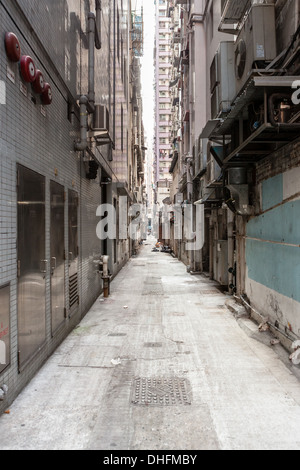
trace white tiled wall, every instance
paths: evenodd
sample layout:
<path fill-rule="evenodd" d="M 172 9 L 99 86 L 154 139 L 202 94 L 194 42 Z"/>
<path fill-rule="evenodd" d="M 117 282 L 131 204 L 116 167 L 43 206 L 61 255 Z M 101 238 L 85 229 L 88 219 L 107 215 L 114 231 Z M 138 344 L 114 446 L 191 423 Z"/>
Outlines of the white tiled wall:
<path fill-rule="evenodd" d="M 53 103 L 42 109 L 38 97 L 33 94 L 30 86 L 22 82 L 17 64 L 8 62 L 3 41 L 0 41 L 0 79 L 6 83 L 6 104 L 0 106 L 0 287 L 10 282 L 11 301 L 10 306 L 11 363 L 0 376 L 0 387 L 5 383 L 9 388 L 7 400 L 0 403 L 0 413 L 8 406 L 45 360 L 86 312 L 101 291 L 101 280 L 93 262 L 101 254 L 101 245 L 96 235 L 96 209 L 101 202 L 101 191 L 99 178 L 94 181 L 87 181 L 81 154 L 74 152 L 74 141 L 79 138 L 78 116 L 74 126 L 68 119 L 68 101 L 76 98 L 78 93 L 87 93 L 86 68 L 80 66 L 87 63 L 86 27 L 84 19 L 94 2 L 74 1 L 28 0 L 3 0 L 0 10 L 0 34 L 2 38 L 7 31 L 15 32 L 20 42 L 22 54 L 29 54 L 52 87 Z M 46 180 L 46 258 L 50 260 L 50 179 L 64 186 L 66 193 L 71 189 L 77 191 L 80 199 L 79 212 L 79 286 L 80 304 L 77 312 L 71 319 L 67 318 L 64 325 L 52 339 L 51 332 L 50 275 L 49 266 L 46 279 L 46 344 L 26 368 L 19 373 L 18 366 L 17 293 L 17 219 L 16 172 L 17 164 L 21 164 L 45 176 Z M 109 0 L 103 0 L 102 5 L 103 22 L 102 39 L 102 50 L 95 53 L 99 71 L 96 75 L 96 93 L 101 102 L 109 105 L 110 81 L 110 69 L 107 64 L 111 59 L 109 43 L 111 39 Z M 65 248 L 68 253 L 68 202 L 66 199 L 65 224 Z M 66 307 L 68 304 L 68 266 L 66 262 Z M 7 66 L 14 75 L 14 84 L 7 76 Z M 104 147 L 101 151 L 105 157 L 107 151 Z"/>

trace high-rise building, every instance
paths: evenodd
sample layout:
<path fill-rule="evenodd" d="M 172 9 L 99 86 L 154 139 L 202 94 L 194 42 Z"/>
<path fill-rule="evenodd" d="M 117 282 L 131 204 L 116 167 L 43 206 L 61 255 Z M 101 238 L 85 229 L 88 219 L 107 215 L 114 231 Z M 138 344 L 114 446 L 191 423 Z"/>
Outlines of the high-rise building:
<path fill-rule="evenodd" d="M 170 92 L 169 84 L 171 75 L 171 59 L 172 55 L 171 46 L 171 42 L 173 34 L 171 27 L 172 22 L 168 14 L 168 0 L 158 0 L 156 3 L 156 27 L 155 50 L 155 92 L 156 109 L 154 150 L 155 158 L 154 171 L 155 173 L 154 178 L 156 186 L 156 201 L 160 206 L 163 201 L 169 197 L 171 176 L 169 172 L 170 166 L 172 159 L 171 132 L 172 123 L 171 118 L 172 98 Z"/>

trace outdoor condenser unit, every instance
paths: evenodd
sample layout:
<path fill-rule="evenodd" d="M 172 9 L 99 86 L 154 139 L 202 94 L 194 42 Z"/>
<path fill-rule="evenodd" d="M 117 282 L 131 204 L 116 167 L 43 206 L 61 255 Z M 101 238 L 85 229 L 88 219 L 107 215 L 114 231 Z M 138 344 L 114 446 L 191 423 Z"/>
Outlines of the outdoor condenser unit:
<path fill-rule="evenodd" d="M 200 138 L 198 140 L 198 155 L 199 169 L 197 170 L 201 171 L 205 170 L 207 167 L 207 153 L 208 139 L 204 139 Z"/>
<path fill-rule="evenodd" d="M 275 59 L 277 55 L 276 36 L 275 5 L 264 3 L 253 4 L 245 23 L 237 39 L 235 47 L 235 64 L 236 90 L 237 94 L 241 91 L 251 76 L 256 65 L 258 69 L 264 69 L 268 63 Z"/>
<path fill-rule="evenodd" d="M 109 114 L 108 110 L 105 105 L 97 104 L 96 103 L 95 108 L 93 115 L 92 130 L 95 131 L 107 131 L 109 134 Z"/>
<path fill-rule="evenodd" d="M 223 113 L 229 112 L 231 108 L 231 104 L 236 95 L 234 65 L 235 67 L 234 42 L 231 41 L 227 42 L 221 42 L 218 50 L 211 65 L 210 71 L 211 93 L 211 106 L 212 120 L 221 117 Z"/>

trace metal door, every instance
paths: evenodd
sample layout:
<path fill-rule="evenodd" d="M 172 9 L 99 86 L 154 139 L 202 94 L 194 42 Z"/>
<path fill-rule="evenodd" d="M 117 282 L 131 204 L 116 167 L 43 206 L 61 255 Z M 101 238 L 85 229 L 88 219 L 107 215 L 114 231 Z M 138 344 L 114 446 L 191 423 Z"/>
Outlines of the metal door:
<path fill-rule="evenodd" d="M 68 195 L 68 229 L 69 251 L 68 255 L 69 265 L 69 315 L 71 315 L 76 311 L 79 304 L 78 277 L 78 256 L 79 252 L 78 245 L 78 193 L 72 190 L 69 190 Z"/>
<path fill-rule="evenodd" d="M 10 361 L 10 285 L 5 285 L 7 286 L 0 287 L 0 373 L 9 365 Z"/>
<path fill-rule="evenodd" d="M 24 365 L 39 348 L 44 342 L 46 337 L 45 306 L 45 281 L 48 263 L 45 257 L 45 178 L 33 171 L 19 165 L 18 168 L 18 236 L 17 240 L 18 260 L 18 334 L 19 356 L 19 365 Z"/>
<path fill-rule="evenodd" d="M 65 246 L 64 237 L 65 233 L 64 228 L 65 204 L 65 195 L 63 186 L 51 180 L 50 185 L 51 215 L 50 216 L 50 246 L 51 258 L 50 262 L 51 268 L 51 301 L 52 323 L 52 334 L 64 322 L 65 318 Z"/>

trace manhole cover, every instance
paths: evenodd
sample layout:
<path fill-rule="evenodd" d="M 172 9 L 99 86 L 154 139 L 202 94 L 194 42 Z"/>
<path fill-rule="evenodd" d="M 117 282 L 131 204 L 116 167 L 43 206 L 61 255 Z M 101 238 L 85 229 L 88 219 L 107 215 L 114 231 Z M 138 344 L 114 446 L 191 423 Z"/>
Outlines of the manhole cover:
<path fill-rule="evenodd" d="M 138 406 L 166 406 L 191 405 L 191 388 L 189 383 L 186 379 L 178 378 L 138 378 L 134 380 L 131 396 L 131 404 Z"/>
<path fill-rule="evenodd" d="M 160 342 L 146 342 L 148 343 L 144 343 L 144 347 L 149 348 L 160 348 L 162 347 L 162 343 Z"/>
<path fill-rule="evenodd" d="M 112 333 L 107 336 L 112 337 L 124 337 L 128 335 L 124 333 L 123 333 Z"/>

